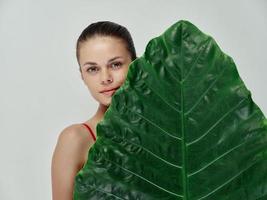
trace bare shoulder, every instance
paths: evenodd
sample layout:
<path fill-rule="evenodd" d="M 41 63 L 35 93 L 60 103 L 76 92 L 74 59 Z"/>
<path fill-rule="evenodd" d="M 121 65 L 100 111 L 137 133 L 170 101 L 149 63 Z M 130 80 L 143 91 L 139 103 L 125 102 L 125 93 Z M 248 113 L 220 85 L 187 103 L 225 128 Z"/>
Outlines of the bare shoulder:
<path fill-rule="evenodd" d="M 56 157 L 72 157 L 72 161 L 75 162 L 82 162 L 86 159 L 88 150 L 92 145 L 94 142 L 92 138 L 88 136 L 87 130 L 80 124 L 72 124 L 62 130 L 58 137 L 54 155 L 55 154 L 59 155 Z"/>
<path fill-rule="evenodd" d="M 80 124 L 73 124 L 69 126 L 64 128 L 61 133 L 60 133 L 58 137 L 58 142 L 59 140 L 63 141 L 82 142 L 90 142 L 90 137 L 88 137 L 88 133 L 87 133 L 85 128 Z"/>
<path fill-rule="evenodd" d="M 51 171 L 52 189 L 53 199 L 72 199 L 72 195 L 74 180 L 76 174 L 83 166 L 85 162 L 87 157 L 88 151 L 92 143 L 91 139 L 87 136 L 86 129 L 83 128 L 81 124 L 73 124 L 63 129 L 60 133 L 58 137 L 57 143 L 54 150 L 53 157 L 52 155 Z"/>

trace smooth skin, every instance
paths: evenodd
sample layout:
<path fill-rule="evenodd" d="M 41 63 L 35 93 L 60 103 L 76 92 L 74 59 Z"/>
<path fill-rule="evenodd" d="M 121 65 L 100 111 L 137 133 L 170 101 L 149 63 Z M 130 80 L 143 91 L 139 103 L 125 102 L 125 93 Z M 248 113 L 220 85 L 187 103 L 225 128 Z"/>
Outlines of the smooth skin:
<path fill-rule="evenodd" d="M 81 67 L 81 77 L 94 99 L 99 102 L 99 106 L 95 115 L 85 122 L 93 131 L 96 137 L 96 124 L 101 121 L 107 109 L 111 102 L 112 95 L 106 95 L 99 92 L 103 90 L 120 87 L 122 85 L 126 78 L 131 58 L 130 54 L 127 49 L 123 40 L 109 36 L 95 36 L 82 43 L 80 49 L 79 63 Z M 72 200 L 73 196 L 74 183 L 75 177 L 79 170 L 83 167 L 87 160 L 89 149 L 95 142 L 86 128 L 80 124 L 74 124 L 67 127 L 59 134 L 56 146 L 53 154 L 51 167 L 52 195 L 53 200 Z"/>

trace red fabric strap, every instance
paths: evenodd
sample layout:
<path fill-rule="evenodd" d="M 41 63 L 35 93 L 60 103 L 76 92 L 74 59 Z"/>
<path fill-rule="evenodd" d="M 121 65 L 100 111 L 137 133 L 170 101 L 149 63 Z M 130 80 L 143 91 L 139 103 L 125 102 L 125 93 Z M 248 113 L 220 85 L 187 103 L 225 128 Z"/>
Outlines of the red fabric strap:
<path fill-rule="evenodd" d="M 95 142 L 96 140 L 96 138 L 92 130 L 87 124 L 83 123 L 82 124 L 86 126 L 87 130 L 88 129 L 92 136 Z"/>

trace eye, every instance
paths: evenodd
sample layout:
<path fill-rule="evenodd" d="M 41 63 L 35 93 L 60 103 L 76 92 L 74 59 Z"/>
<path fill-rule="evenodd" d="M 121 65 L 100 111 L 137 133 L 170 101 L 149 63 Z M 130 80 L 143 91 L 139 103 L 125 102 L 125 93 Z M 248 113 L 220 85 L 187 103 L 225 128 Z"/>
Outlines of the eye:
<path fill-rule="evenodd" d="M 99 69 L 96 67 L 89 67 L 86 71 L 90 73 L 93 73 L 97 71 Z"/>
<path fill-rule="evenodd" d="M 123 64 L 120 62 L 114 62 L 116 63 L 113 63 L 110 65 L 114 68 L 118 68 Z"/>

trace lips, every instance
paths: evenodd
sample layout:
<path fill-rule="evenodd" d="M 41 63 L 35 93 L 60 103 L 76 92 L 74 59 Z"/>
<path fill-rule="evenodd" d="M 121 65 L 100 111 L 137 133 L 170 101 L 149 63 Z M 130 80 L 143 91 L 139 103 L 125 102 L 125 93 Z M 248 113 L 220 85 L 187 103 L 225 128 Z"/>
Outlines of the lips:
<path fill-rule="evenodd" d="M 115 92 L 119 87 L 111 89 L 108 90 L 106 90 L 99 92 L 107 96 L 110 96 L 114 94 Z"/>

